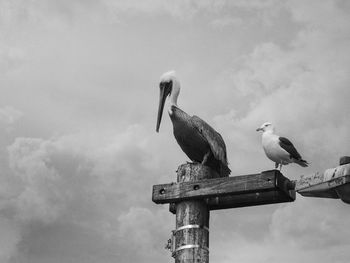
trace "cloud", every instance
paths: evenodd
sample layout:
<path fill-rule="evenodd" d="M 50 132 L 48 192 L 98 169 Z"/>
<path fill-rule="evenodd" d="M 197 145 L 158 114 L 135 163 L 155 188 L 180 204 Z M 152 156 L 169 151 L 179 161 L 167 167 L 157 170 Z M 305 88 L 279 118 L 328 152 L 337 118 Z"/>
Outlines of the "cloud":
<path fill-rule="evenodd" d="M 17 47 L 4 45 L 0 45 L 0 64 L 1 74 L 4 75 L 9 72 L 15 70 L 22 65 L 26 58 L 26 56 L 22 48 Z"/>
<path fill-rule="evenodd" d="M 350 215 L 346 204 L 332 200 L 325 200 L 317 199 L 313 200 L 301 199 L 295 203 L 275 211 L 271 223 L 270 228 L 271 234 L 276 243 L 282 242 L 282 238 L 286 243 L 297 247 L 302 250 L 319 250 L 324 247 L 331 248 L 336 248 L 339 246 L 343 246 L 350 247 L 350 243 L 347 237 L 349 233 L 346 229 L 343 219 Z M 296 217 L 293 215 L 295 214 L 299 215 Z M 316 205 L 318 209 L 314 209 Z M 288 240 L 284 238 L 288 236 Z"/>
<path fill-rule="evenodd" d="M 154 207 L 150 206 L 151 183 L 156 181 L 160 167 L 153 152 L 149 151 L 150 145 L 142 127 L 136 124 L 117 134 L 107 133 L 82 133 L 60 136 L 49 139 L 29 138 L 18 138 L 8 147 L 10 172 L 16 180 L 15 184 L 8 183 L 7 188 L 1 188 L 0 227 L 7 229 L 4 233 L 5 238 L 0 240 L 3 244 L 0 253 L 7 262 L 24 256 L 30 258 L 29 262 L 40 262 L 46 254 L 35 256 L 41 238 L 47 238 L 47 232 L 61 240 L 72 238 L 69 233 L 84 236 L 87 231 L 95 233 L 95 241 L 104 243 L 108 249 L 115 245 L 113 255 L 100 255 L 99 262 L 109 262 L 111 257 L 120 262 L 126 262 L 123 253 L 131 254 L 138 261 L 142 256 L 146 262 L 159 257 L 159 251 L 152 253 L 148 257 L 136 252 L 131 244 L 143 247 L 144 252 L 152 250 L 157 246 L 162 246 L 165 239 L 167 224 L 159 228 L 157 221 L 169 213 L 159 209 L 154 215 Z M 81 245 L 85 249 L 93 244 L 85 244 L 79 237 L 75 237 L 77 250 Z M 72 255 L 67 254 L 67 260 L 72 260 L 79 255 Z M 53 250 L 52 255 L 58 255 L 57 251 Z M 65 256 L 59 254 L 61 262 Z M 59 258 L 53 258 L 53 263 Z"/>
<path fill-rule="evenodd" d="M 9 26 L 14 23 L 24 26 L 28 23 L 35 26 L 44 25 L 48 29 L 64 29 L 75 24 L 78 21 L 107 24 L 114 23 L 120 23 L 124 15 L 155 15 L 160 16 L 165 14 L 178 19 L 191 19 L 204 13 L 219 17 L 214 24 L 227 25 L 228 19 L 220 19 L 221 12 L 230 13 L 226 11 L 260 12 L 259 16 L 264 13 L 261 18 L 265 21 L 269 20 L 273 10 L 277 10 L 276 7 L 280 5 L 279 1 L 274 0 L 264 1 L 231 1 L 219 0 L 215 1 L 207 0 L 198 1 L 190 0 L 180 0 L 175 2 L 168 0 L 163 1 L 159 0 L 133 0 L 129 1 L 115 0 L 81 1 L 83 0 L 67 1 L 57 1 L 59 0 L 45 1 L 41 0 L 32 2 L 21 0 L 3 0 L 0 4 L 1 9 L 0 20 L 3 25 Z M 230 24 L 234 21 L 235 25 L 239 19 L 230 18 Z"/>
<path fill-rule="evenodd" d="M 350 113 L 347 99 L 350 95 L 349 83 L 350 53 L 348 9 L 343 9 L 334 1 L 328 1 L 307 3 L 300 1 L 288 1 L 286 6 L 291 14 L 293 21 L 301 26 L 296 36 L 286 47 L 271 41 L 259 44 L 248 54 L 242 56 L 233 62 L 231 69 L 223 72 L 218 81 L 226 95 L 232 98 L 233 106 L 225 114 L 214 117 L 216 127 L 225 131 L 229 150 L 231 156 L 230 163 L 234 174 L 245 174 L 249 171 L 271 169 L 273 165 L 265 156 L 260 145 L 260 136 L 254 130 L 265 121 L 272 121 L 276 126 L 277 132 L 290 138 L 303 156 L 312 164 L 306 169 L 291 165 L 285 167 L 283 173 L 293 179 L 298 179 L 301 174 L 309 174 L 336 166 L 340 156 L 347 155 L 350 147 L 348 117 Z M 328 261 L 347 262 L 349 254 L 348 232 L 345 228 L 343 219 L 348 217 L 348 206 L 340 201 L 305 198 L 298 195 L 294 203 L 275 207 L 271 219 L 262 221 L 259 228 L 264 228 L 267 221 L 270 229 L 263 234 L 264 241 L 254 243 L 245 237 L 245 232 L 237 230 L 234 242 L 224 237 L 215 248 L 219 249 L 216 255 L 221 262 L 280 262 L 282 257 L 285 263 L 299 261 L 305 262 Z M 235 247 L 236 253 L 227 253 L 231 248 Z M 245 108 L 240 107 L 242 102 L 247 104 Z"/>
<path fill-rule="evenodd" d="M 0 258 L 1 262 L 9 262 L 10 259 L 12 255 L 16 253 L 17 247 L 17 245 L 21 238 L 20 236 L 20 232 L 17 226 L 11 220 L 4 218 L 3 219 L 0 215 L 0 230 L 2 234 L 1 233 L 0 242 Z"/>
<path fill-rule="evenodd" d="M 327 5 L 321 5 L 308 18 L 300 12 L 311 9 L 298 2 L 294 4 L 290 3 L 294 19 L 298 22 L 305 23 L 305 27 L 301 29 L 289 48 L 283 48 L 272 42 L 259 44 L 249 55 L 240 58 L 229 72 L 223 74 L 224 80 L 219 83 L 226 85 L 229 96 L 238 101 L 244 99 L 249 100 L 249 104 L 241 111 L 232 115 L 233 109 L 226 116 L 222 115 L 216 117 L 217 124 L 226 130 L 230 130 L 229 138 L 231 143 L 240 149 L 247 149 L 248 141 L 254 142 L 252 129 L 265 121 L 270 121 L 274 123 L 281 134 L 291 137 L 300 150 L 311 161 L 313 168 L 320 169 L 323 165 L 330 166 L 335 164 L 337 160 L 349 147 L 347 135 L 350 131 L 346 120 L 350 113 L 347 101 L 343 98 L 350 96 L 350 92 L 348 88 L 350 81 L 348 69 L 350 65 L 349 54 L 349 40 L 344 36 L 345 31 L 349 32 L 349 19 L 347 15 L 329 1 Z M 337 14 L 335 19 L 325 21 L 324 16 L 333 16 L 334 12 Z M 251 155 L 255 154 L 248 150 Z"/>
<path fill-rule="evenodd" d="M 141 13 L 151 15 L 158 15 L 167 14 L 177 18 L 187 19 L 192 17 L 197 14 L 201 11 L 215 11 L 219 10 L 226 5 L 225 1 L 203 1 L 181 0 L 176 2 L 167 0 L 166 1 L 156 0 L 150 0 L 142 1 L 138 0 L 128 1 L 114 1 L 106 0 L 105 3 L 112 7 L 117 12 L 122 12 L 134 14 Z"/>
<path fill-rule="evenodd" d="M 2 125 L 15 127 L 15 132 L 1 144 L 5 150 L 0 151 L 0 229 L 3 235 L 0 239 L 0 261 L 8 263 L 107 262 L 163 262 L 171 257 L 163 247 L 174 226 L 174 218 L 167 210 L 151 203 L 151 188 L 153 184 L 174 181 L 176 166 L 187 159 L 172 137 L 170 119 L 163 120 L 161 134 L 154 135 L 154 120 L 157 103 L 156 83 L 163 70 L 175 68 L 184 76 L 181 103 L 186 111 L 199 115 L 215 127 L 225 138 L 232 175 L 254 173 L 272 168 L 273 164 L 265 156 L 260 145 L 260 137 L 254 130 L 263 122 L 269 120 L 275 124 L 279 133 L 290 138 L 311 166 L 307 170 L 289 164 L 282 172 L 295 180 L 302 174 L 335 166 L 340 156 L 348 154 L 349 78 L 349 29 L 348 6 L 340 1 L 215 1 L 105 1 L 0 1 L 1 38 L 5 42 L 0 49 L 0 67 L 4 69 L 2 105 L 14 105 L 0 108 L 0 121 Z M 349 246 L 341 219 L 348 217 L 345 205 L 340 202 L 303 199 L 299 196 L 294 204 L 267 206 L 216 212 L 211 216 L 211 260 L 219 262 L 265 262 L 326 261 L 348 262 Z M 245 26 L 232 26 L 240 23 Z"/>
<path fill-rule="evenodd" d="M 222 28 L 230 26 L 241 26 L 243 24 L 243 20 L 239 18 L 225 17 L 221 18 L 219 18 L 212 21 L 211 21 L 210 25 L 214 27 L 215 28 Z"/>
<path fill-rule="evenodd" d="M 238 261 L 246 263 L 259 261 L 265 263 L 280 262 L 282 257 L 284 262 L 288 263 L 294 262 L 298 260 L 302 262 L 327 262 L 331 261 L 342 262 L 347 262 L 350 246 L 348 236 L 349 232 L 346 228 L 344 219 L 349 216 L 348 205 L 336 200 L 324 200 L 320 199 L 304 198 L 297 196 L 297 200 L 293 203 L 238 209 L 214 216 L 211 221 L 217 224 L 211 227 L 211 258 L 217 261 L 225 263 Z M 226 224 L 226 232 L 218 231 L 218 224 Z M 233 248 L 235 253 L 231 252 Z"/>
<path fill-rule="evenodd" d="M 9 106 L 4 106 L 6 107 L 0 108 L 0 122 L 2 122 L 8 125 L 14 124 L 15 122 L 23 116 L 23 113 L 20 111 L 14 108 Z"/>

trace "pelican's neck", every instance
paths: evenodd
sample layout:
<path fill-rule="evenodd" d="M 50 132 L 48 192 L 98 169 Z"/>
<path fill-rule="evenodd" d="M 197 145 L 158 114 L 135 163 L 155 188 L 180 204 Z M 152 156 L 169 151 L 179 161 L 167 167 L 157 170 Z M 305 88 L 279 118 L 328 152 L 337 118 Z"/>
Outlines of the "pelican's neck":
<path fill-rule="evenodd" d="M 175 78 L 171 81 L 173 81 L 172 92 L 171 90 L 170 99 L 170 103 L 168 111 L 169 111 L 169 114 L 172 114 L 172 106 L 178 107 L 177 104 L 177 100 L 179 95 L 180 89 L 180 85 L 179 81 Z"/>
<path fill-rule="evenodd" d="M 171 95 L 170 98 L 170 104 L 168 110 L 169 115 L 172 115 L 173 113 L 172 107 L 173 109 L 173 107 L 177 107 L 178 109 L 177 102 L 177 96 Z"/>

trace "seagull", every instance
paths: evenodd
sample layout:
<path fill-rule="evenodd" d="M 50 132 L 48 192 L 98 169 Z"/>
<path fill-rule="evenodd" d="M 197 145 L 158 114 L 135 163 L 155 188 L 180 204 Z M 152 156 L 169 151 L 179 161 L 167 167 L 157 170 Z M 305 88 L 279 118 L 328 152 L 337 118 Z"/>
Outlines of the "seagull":
<path fill-rule="evenodd" d="M 291 141 L 284 137 L 281 137 L 275 134 L 273 125 L 269 122 L 266 122 L 260 126 L 256 131 L 262 131 L 262 142 L 263 148 L 267 157 L 275 163 L 275 169 L 277 169 L 279 165 L 282 170 L 282 165 L 286 165 L 290 163 L 296 163 L 303 167 L 308 167 L 308 162 L 302 159 L 301 155 L 298 152 L 294 146 Z"/>
<path fill-rule="evenodd" d="M 225 142 L 219 133 L 213 129 L 210 125 L 200 118 L 196 116 L 191 116 L 179 108 L 177 104 L 177 99 L 180 92 L 180 83 L 174 71 L 170 71 L 163 74 L 161 77 L 159 86 L 160 92 L 156 131 L 159 132 L 160 125 L 165 102 L 168 98 L 170 105 L 168 111 L 171 120 L 173 124 L 173 131 L 175 138 L 183 152 L 193 161 L 209 167 L 216 171 L 221 177 L 227 177 L 231 172 L 228 165 Z"/>

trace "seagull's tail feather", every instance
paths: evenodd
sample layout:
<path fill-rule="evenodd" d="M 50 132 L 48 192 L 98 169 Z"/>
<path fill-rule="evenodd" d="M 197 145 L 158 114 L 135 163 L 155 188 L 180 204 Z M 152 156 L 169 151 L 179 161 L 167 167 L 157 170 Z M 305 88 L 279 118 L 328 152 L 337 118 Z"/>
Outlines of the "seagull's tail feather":
<path fill-rule="evenodd" d="M 296 160 L 296 159 L 293 161 L 303 167 L 306 167 L 310 164 L 308 162 L 302 159 Z"/>

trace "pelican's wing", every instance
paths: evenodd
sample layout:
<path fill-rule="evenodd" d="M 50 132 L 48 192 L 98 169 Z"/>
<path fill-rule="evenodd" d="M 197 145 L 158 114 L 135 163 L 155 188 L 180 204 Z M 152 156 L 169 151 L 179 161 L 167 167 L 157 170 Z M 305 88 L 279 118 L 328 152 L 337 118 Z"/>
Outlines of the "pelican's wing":
<path fill-rule="evenodd" d="M 190 120 L 192 124 L 199 132 L 208 143 L 213 154 L 215 158 L 216 159 L 220 161 L 224 164 L 227 165 L 227 161 L 226 148 L 225 143 L 221 135 L 217 132 L 207 123 L 203 120 L 197 116 L 192 116 Z"/>
<path fill-rule="evenodd" d="M 301 156 L 298 152 L 294 146 L 291 141 L 284 137 L 279 137 L 279 144 L 283 149 L 289 153 L 291 158 L 293 158 L 297 160 L 301 160 L 302 157 Z"/>

